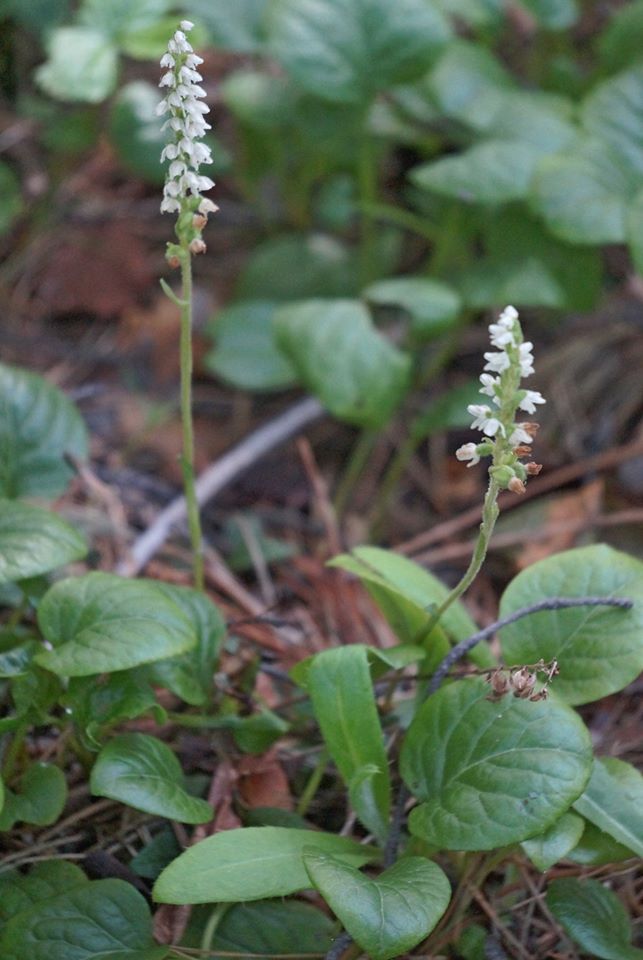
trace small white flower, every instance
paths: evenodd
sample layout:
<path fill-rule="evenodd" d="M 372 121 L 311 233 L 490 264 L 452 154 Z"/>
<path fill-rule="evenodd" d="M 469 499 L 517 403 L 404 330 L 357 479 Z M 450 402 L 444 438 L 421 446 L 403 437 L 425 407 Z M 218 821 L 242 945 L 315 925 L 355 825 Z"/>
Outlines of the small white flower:
<path fill-rule="evenodd" d="M 536 412 L 535 404 L 544 404 L 546 401 L 538 391 L 533 391 L 527 390 L 524 397 L 521 400 L 519 404 L 519 409 L 531 414 Z"/>
<path fill-rule="evenodd" d="M 498 323 L 507 327 L 507 328 L 511 328 L 519 316 L 518 311 L 512 305 L 508 305 L 502 312 L 498 320 Z"/>
<path fill-rule="evenodd" d="M 515 424 L 512 432 L 509 438 L 509 443 L 513 446 L 517 446 L 520 444 L 532 445 L 533 440 L 532 436 L 525 430 L 524 430 L 520 424 Z"/>
<path fill-rule="evenodd" d="M 484 370 L 488 370 L 497 373 L 502 373 L 510 367 L 510 360 L 508 354 L 503 351 L 499 353 L 488 352 L 484 354 L 484 358 L 487 362 L 484 367 Z"/>
<path fill-rule="evenodd" d="M 182 202 L 190 195 L 201 198 L 201 192 L 214 187 L 214 183 L 209 177 L 198 174 L 200 165 L 212 163 L 211 151 L 207 145 L 198 142 L 210 127 L 203 116 L 209 112 L 208 106 L 200 101 L 206 96 L 206 91 L 198 85 L 202 78 L 195 68 L 204 61 L 194 53 L 186 35 L 193 27 L 192 21 L 182 20 L 178 29 L 168 43 L 168 49 L 161 59 L 161 66 L 169 69 L 163 74 L 159 86 L 168 92 L 156 109 L 159 116 L 170 112 L 161 129 L 171 131 L 170 140 L 161 153 L 161 162 L 170 160 L 161 207 L 162 212 L 177 212 L 184 208 Z"/>
<path fill-rule="evenodd" d="M 478 452 L 477 445 L 474 443 L 466 443 L 456 450 L 456 458 L 460 461 L 470 461 L 467 465 L 467 467 L 471 467 L 480 462 L 480 456 Z"/>
<path fill-rule="evenodd" d="M 500 379 L 492 377 L 490 374 L 484 373 L 480 375 L 480 380 L 483 385 L 479 392 L 495 399 L 496 397 L 497 389 L 500 384 Z"/>
<path fill-rule="evenodd" d="M 520 371 L 522 377 L 526 377 L 534 373 L 533 358 L 532 352 L 533 348 L 533 344 L 530 342 L 525 342 L 520 345 L 519 349 Z"/>
<path fill-rule="evenodd" d="M 486 435 L 492 437 L 499 433 L 505 434 L 504 428 L 500 420 L 493 416 L 490 408 L 485 405 L 480 405 L 472 404 L 467 407 L 468 412 L 475 418 L 471 425 L 472 429 L 479 429 Z"/>

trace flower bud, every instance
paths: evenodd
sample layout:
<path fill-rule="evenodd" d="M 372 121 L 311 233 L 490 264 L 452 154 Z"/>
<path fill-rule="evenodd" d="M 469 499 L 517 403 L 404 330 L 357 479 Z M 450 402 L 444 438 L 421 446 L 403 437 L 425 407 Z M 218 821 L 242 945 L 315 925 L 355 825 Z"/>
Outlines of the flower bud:
<path fill-rule="evenodd" d="M 192 225 L 196 230 L 201 231 L 207 224 L 207 217 L 202 214 L 198 213 L 192 217 Z"/>
<path fill-rule="evenodd" d="M 514 493 L 519 494 L 524 494 L 526 490 L 525 483 L 516 476 L 515 476 L 507 483 L 507 489 Z"/>
<path fill-rule="evenodd" d="M 539 474 L 542 469 L 542 465 L 534 462 L 530 462 L 525 465 L 525 468 L 528 476 L 535 476 Z"/>
<path fill-rule="evenodd" d="M 189 249 L 192 254 L 197 254 L 204 253 L 207 249 L 206 245 L 203 240 L 199 238 L 196 238 L 191 241 L 189 245 Z"/>

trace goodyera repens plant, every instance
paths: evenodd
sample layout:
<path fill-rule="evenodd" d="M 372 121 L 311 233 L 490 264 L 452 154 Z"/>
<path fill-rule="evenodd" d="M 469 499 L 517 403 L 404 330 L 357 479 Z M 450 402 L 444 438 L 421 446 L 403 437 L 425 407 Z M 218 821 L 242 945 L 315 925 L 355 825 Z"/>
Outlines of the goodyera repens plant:
<path fill-rule="evenodd" d="M 474 417 L 471 428 L 481 430 L 487 439 L 480 443 L 466 443 L 456 451 L 456 457 L 472 466 L 478 463 L 482 457 L 491 456 L 492 462 L 489 473 L 499 488 L 506 488 L 516 493 L 524 493 L 526 477 L 540 473 L 541 465 L 534 462 L 521 463 L 521 458 L 531 455 L 531 446 L 539 425 L 532 421 L 514 422 L 518 410 L 533 414 L 537 405 L 546 402 L 538 391 L 520 389 L 521 380 L 534 373 L 532 343 L 524 341 L 517 310 L 509 305 L 489 328 L 491 344 L 500 351 L 484 353 L 486 364 L 480 379 L 483 385 L 480 392 L 490 397 L 494 406 L 470 404 L 467 411 Z"/>
<path fill-rule="evenodd" d="M 504 488 L 520 495 L 525 492 L 526 479 L 541 472 L 542 465 L 532 461 L 522 464 L 522 459 L 531 455 L 531 445 L 540 425 L 534 421 L 516 421 L 519 410 L 533 415 L 537 406 L 546 402 L 539 392 L 522 388 L 521 381 L 534 373 L 533 344 L 524 340 L 517 310 L 511 305 L 505 308 L 496 322 L 489 325 L 491 345 L 498 349 L 484 354 L 486 362 L 481 378 L 481 393 L 491 398 L 493 408 L 486 404 L 470 404 L 467 411 L 474 417 L 471 427 L 481 431 L 486 439 L 478 443 L 468 442 L 456 451 L 457 460 L 468 461 L 468 467 L 478 464 L 483 457 L 490 457 L 489 483 L 483 506 L 480 531 L 469 566 L 460 581 L 435 610 L 431 625 L 435 626 L 442 615 L 470 586 L 482 566 L 498 515 L 497 497 Z"/>
<path fill-rule="evenodd" d="M 216 211 L 218 207 L 201 193 L 215 186 L 210 178 L 199 173 L 200 165 L 213 163 L 210 148 L 201 141 L 210 126 L 204 119 L 210 108 L 201 101 L 207 94 L 199 84 L 203 79 L 197 68 L 204 60 L 195 54 L 185 34 L 194 27 L 189 20 L 182 20 L 160 62 L 164 71 L 159 86 L 167 92 L 157 108 L 158 115 L 170 114 L 162 127 L 168 134 L 168 141 L 161 154 L 161 162 L 169 161 L 160 211 L 178 214 L 175 229 L 178 243 L 168 243 L 166 255 L 170 266 L 182 268 L 182 296 L 178 299 L 163 280 L 162 288 L 181 310 L 181 408 L 183 435 L 182 470 L 196 586 L 202 588 L 204 582 L 201 527 L 194 478 L 194 443 L 192 417 L 192 288 L 191 255 L 205 252 L 206 247 L 201 235 L 209 214 Z"/>

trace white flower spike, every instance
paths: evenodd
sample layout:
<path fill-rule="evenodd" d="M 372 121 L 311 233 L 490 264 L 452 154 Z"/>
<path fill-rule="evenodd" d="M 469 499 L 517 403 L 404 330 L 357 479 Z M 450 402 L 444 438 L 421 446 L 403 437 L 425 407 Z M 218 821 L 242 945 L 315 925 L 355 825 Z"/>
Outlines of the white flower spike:
<path fill-rule="evenodd" d="M 482 456 L 492 456 L 490 475 L 499 487 L 518 493 L 524 492 L 526 478 L 540 472 L 540 465 L 534 463 L 522 464 L 520 458 L 529 454 L 539 424 L 514 422 L 518 409 L 533 415 L 537 405 L 546 403 L 540 392 L 520 389 L 520 380 L 534 373 L 533 346 L 531 342 L 524 342 L 517 309 L 508 305 L 497 320 L 489 326 L 490 342 L 499 352 L 485 352 L 486 365 L 480 379 L 482 386 L 479 392 L 493 399 L 495 410 L 484 404 L 470 404 L 467 409 L 474 419 L 470 427 L 481 431 L 486 438 L 481 444 L 466 443 L 456 451 L 457 460 L 468 461 L 468 467 L 477 464 Z"/>
<path fill-rule="evenodd" d="M 166 68 L 159 85 L 166 94 L 157 107 L 158 116 L 170 113 L 162 128 L 169 132 L 169 140 L 161 155 L 161 161 L 171 160 L 165 182 L 161 212 L 180 213 L 186 209 L 185 201 L 190 197 L 203 201 L 201 193 L 213 187 L 214 183 L 210 178 L 199 173 L 199 167 L 203 164 L 212 164 L 211 150 L 200 141 L 210 127 L 203 118 L 210 110 L 201 100 L 206 95 L 204 89 L 197 84 L 203 79 L 196 68 L 204 61 L 194 53 L 186 35 L 194 26 L 189 20 L 182 20 L 178 28 L 168 43 L 168 49 L 161 59 L 161 67 Z M 197 209 L 199 204 L 191 203 L 189 209 Z"/>

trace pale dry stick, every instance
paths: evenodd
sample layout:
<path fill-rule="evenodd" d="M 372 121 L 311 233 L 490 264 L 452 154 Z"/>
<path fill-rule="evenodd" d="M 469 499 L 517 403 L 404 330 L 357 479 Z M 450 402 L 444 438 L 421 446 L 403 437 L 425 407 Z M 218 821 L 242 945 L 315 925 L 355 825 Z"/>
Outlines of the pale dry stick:
<path fill-rule="evenodd" d="M 643 523 L 643 509 L 634 508 L 629 510 L 616 511 L 608 515 L 588 516 L 545 526 L 534 530 L 509 532 L 497 534 L 491 538 L 488 550 L 502 549 L 527 543 L 542 541 L 559 534 L 576 534 L 595 527 L 609 527 Z M 427 566 L 441 562 L 470 556 L 474 541 L 463 542 L 436 548 L 414 555 L 414 561 Z"/>
<path fill-rule="evenodd" d="M 322 406 L 314 398 L 306 398 L 251 433 L 238 444 L 202 472 L 195 484 L 197 502 L 201 507 L 244 471 L 261 458 L 322 417 L 324 413 Z M 136 576 L 168 538 L 175 524 L 185 521 L 187 514 L 185 497 L 179 496 L 160 512 L 150 527 L 132 544 L 129 557 L 118 565 L 116 572 L 124 576 Z"/>
<path fill-rule="evenodd" d="M 568 483 L 594 471 L 603 471 L 639 456 L 643 455 L 643 439 L 638 439 L 628 444 L 613 448 L 582 460 L 564 466 L 545 475 L 531 480 L 525 493 L 519 497 L 515 495 L 504 493 L 497 500 L 502 512 L 517 507 L 527 500 Z M 457 516 L 438 524 L 408 541 L 396 547 L 396 551 L 405 555 L 414 555 L 431 544 L 440 542 L 476 524 L 480 520 L 481 510 L 480 506 L 476 505 Z"/>

